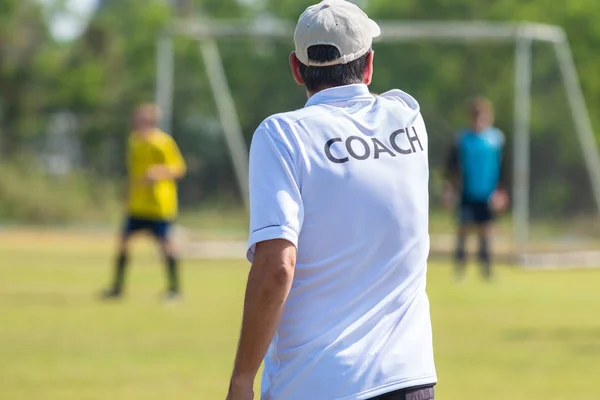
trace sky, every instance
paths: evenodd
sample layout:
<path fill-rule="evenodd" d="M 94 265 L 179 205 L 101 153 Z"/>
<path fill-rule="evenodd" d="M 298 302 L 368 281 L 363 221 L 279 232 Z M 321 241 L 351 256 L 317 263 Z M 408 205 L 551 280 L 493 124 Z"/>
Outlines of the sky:
<path fill-rule="evenodd" d="M 94 11 L 95 5 L 97 0 L 66 0 L 67 6 L 67 12 L 59 15 L 54 15 L 49 22 L 51 32 L 57 40 L 64 40 L 66 41 L 74 39 L 82 33 L 86 27 L 90 17 Z M 55 0 L 38 0 L 44 4 L 51 5 Z"/>
<path fill-rule="evenodd" d="M 67 7 L 67 11 L 62 14 L 53 16 L 49 22 L 51 31 L 53 35 L 57 40 L 68 41 L 78 37 L 85 29 L 98 1 L 99 0 L 65 0 Z M 59 0 L 37 0 L 43 4 L 50 5 Z M 238 0 L 238 1 L 249 4 L 257 0 Z"/>

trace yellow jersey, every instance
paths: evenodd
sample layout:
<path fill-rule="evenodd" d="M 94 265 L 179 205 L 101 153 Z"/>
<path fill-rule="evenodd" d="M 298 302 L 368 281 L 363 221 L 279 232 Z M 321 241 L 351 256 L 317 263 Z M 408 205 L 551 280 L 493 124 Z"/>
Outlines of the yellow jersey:
<path fill-rule="evenodd" d="M 159 165 L 166 166 L 173 172 L 184 173 L 186 168 L 185 162 L 176 143 L 171 136 L 160 130 L 156 129 L 146 137 L 142 137 L 134 133 L 129 137 L 128 152 L 128 179 L 129 183 L 128 198 L 128 211 L 131 216 L 150 219 L 169 220 L 176 218 L 178 210 L 177 188 L 175 179 L 162 180 L 151 183 L 145 180 L 146 174 L 150 167 Z"/>

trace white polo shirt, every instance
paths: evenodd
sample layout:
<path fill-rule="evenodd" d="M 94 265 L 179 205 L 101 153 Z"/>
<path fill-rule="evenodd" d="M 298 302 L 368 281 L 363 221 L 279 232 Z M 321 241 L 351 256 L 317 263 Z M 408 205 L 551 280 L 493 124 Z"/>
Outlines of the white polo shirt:
<path fill-rule="evenodd" d="M 428 138 L 418 103 L 408 94 L 395 89 L 380 96 L 371 95 L 366 85 L 351 85 L 322 91 L 312 97 L 303 109 L 269 117 L 259 127 L 253 137 L 250 154 L 250 186 L 251 208 L 248 259 L 252 261 L 255 243 L 278 238 L 289 240 L 298 250 L 294 280 L 281 322 L 265 359 L 261 398 L 265 400 L 336 400 L 367 399 L 404 388 L 435 383 L 437 378 L 434 365 L 429 305 L 425 289 L 429 246 L 428 223 Z"/>

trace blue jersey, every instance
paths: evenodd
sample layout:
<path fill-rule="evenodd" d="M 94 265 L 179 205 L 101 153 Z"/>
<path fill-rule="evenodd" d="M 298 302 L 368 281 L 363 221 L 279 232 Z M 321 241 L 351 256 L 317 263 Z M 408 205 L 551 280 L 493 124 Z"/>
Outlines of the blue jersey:
<path fill-rule="evenodd" d="M 459 134 L 456 146 L 456 158 L 462 186 L 462 196 L 464 200 L 479 202 L 487 202 L 498 186 L 501 178 L 502 162 L 502 153 L 505 140 L 502 132 L 498 128 L 491 127 L 477 133 L 469 129 L 464 130 Z"/>

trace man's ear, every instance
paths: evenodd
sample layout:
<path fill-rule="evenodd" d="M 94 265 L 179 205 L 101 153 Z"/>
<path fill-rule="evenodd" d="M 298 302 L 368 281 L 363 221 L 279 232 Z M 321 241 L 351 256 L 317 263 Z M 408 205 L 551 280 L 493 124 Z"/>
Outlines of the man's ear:
<path fill-rule="evenodd" d="M 372 49 L 367 56 L 365 73 L 363 79 L 363 83 L 367 85 L 370 85 L 372 81 L 373 75 L 373 70 L 374 52 Z"/>
<path fill-rule="evenodd" d="M 295 52 L 292 52 L 289 57 L 289 62 L 293 77 L 297 84 L 304 86 L 304 81 L 301 74 L 300 73 L 300 62 L 297 57 Z"/>

